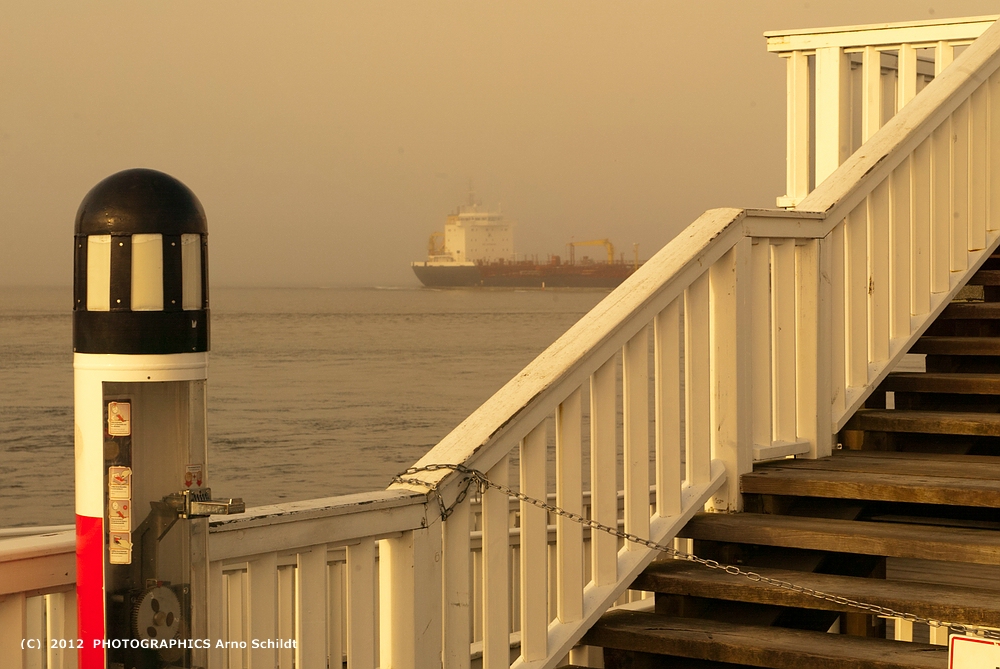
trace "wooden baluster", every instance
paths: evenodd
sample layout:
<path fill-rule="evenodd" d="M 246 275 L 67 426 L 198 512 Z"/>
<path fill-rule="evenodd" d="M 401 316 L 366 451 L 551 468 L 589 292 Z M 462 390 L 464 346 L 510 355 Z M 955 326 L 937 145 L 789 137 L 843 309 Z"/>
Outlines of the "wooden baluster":
<path fill-rule="evenodd" d="M 329 659 L 329 666 L 338 669 L 343 665 L 346 636 L 346 625 L 345 604 L 346 598 L 344 580 L 344 573 L 346 569 L 346 563 L 339 562 L 334 564 L 328 564 L 326 577 L 328 585 L 327 604 L 327 655 Z"/>
<path fill-rule="evenodd" d="M 245 570 L 226 574 L 227 607 L 228 611 L 227 622 L 227 640 L 231 642 L 244 642 L 249 645 L 247 626 L 248 618 L 245 593 L 247 581 Z M 235 647 L 231 647 L 228 652 L 228 666 L 233 667 L 244 667 L 247 663 L 245 657 L 248 651 Z"/>
<path fill-rule="evenodd" d="M 545 659 L 547 652 L 547 628 L 549 623 L 547 597 L 548 591 L 547 566 L 547 511 L 523 501 L 520 504 L 520 587 L 521 649 L 523 660 L 530 661 Z M 546 422 L 544 421 L 527 435 L 520 445 L 520 491 L 535 499 L 546 499 L 546 455 L 547 447 Z"/>
<path fill-rule="evenodd" d="M 882 104 L 881 54 L 874 46 L 867 46 L 863 48 L 862 75 L 862 142 L 866 142 L 881 128 Z"/>
<path fill-rule="evenodd" d="M 787 56 L 786 75 L 786 112 L 787 116 L 786 155 L 786 196 L 778 198 L 777 204 L 781 207 L 792 207 L 807 195 L 810 189 L 809 176 L 810 159 L 809 154 L 809 99 L 810 95 L 808 58 L 804 52 L 794 51 Z"/>
<path fill-rule="evenodd" d="M 912 156 L 905 159 L 891 174 L 889 184 L 890 209 L 889 214 L 889 242 L 890 255 L 889 280 L 889 340 L 908 338 L 910 334 L 911 312 L 910 290 L 911 286 L 911 161 Z"/>
<path fill-rule="evenodd" d="M 470 665 L 469 647 L 471 642 L 472 612 L 470 605 L 470 499 L 454 508 L 443 527 L 443 545 L 444 567 L 443 571 L 444 601 L 443 628 L 444 640 L 443 665 L 445 669 L 468 669 Z"/>
<path fill-rule="evenodd" d="M 954 47 L 946 41 L 938 41 L 935 46 L 935 77 L 939 76 L 944 69 L 954 61 Z"/>
<path fill-rule="evenodd" d="M 277 568 L 277 599 L 278 603 L 277 614 L 277 634 L 275 638 L 282 639 L 291 639 L 296 638 L 294 606 L 295 606 L 295 590 L 296 570 L 290 566 Z M 275 665 L 277 669 L 292 669 L 295 650 L 291 648 L 279 648 L 277 652 L 277 661 Z"/>
<path fill-rule="evenodd" d="M 714 495 L 711 504 L 716 511 L 738 511 L 742 509 L 739 481 L 741 475 L 752 471 L 753 451 L 751 447 L 753 436 L 751 419 L 752 415 L 750 363 L 751 340 L 745 333 L 751 329 L 750 278 L 751 239 L 744 237 L 710 267 L 711 309 L 711 373 L 712 457 L 725 463 L 727 474 L 725 487 Z"/>
<path fill-rule="evenodd" d="M 328 610 L 327 600 L 328 584 L 327 548 L 325 544 L 319 544 L 299 551 L 296 556 L 295 589 L 296 614 L 295 618 L 297 645 L 295 650 L 297 667 L 322 666 L 327 659 L 327 648 L 326 637 L 328 626 L 327 614 Z"/>
<path fill-rule="evenodd" d="M 591 511 L 593 519 L 607 526 L 616 527 L 617 523 L 616 401 L 616 358 L 606 361 L 591 377 L 590 382 L 591 477 Z M 611 585 L 617 581 L 617 537 L 603 532 L 592 532 L 591 541 L 593 582 L 595 586 Z"/>
<path fill-rule="evenodd" d="M 441 575 L 439 558 L 441 550 L 441 524 L 433 521 L 428 527 L 404 532 L 398 537 L 381 540 L 379 544 L 379 599 L 380 603 L 379 666 L 395 669 L 419 669 L 440 666 L 441 648 Z"/>
<path fill-rule="evenodd" d="M 772 334 L 773 421 L 775 441 L 793 442 L 797 440 L 796 429 L 796 318 L 795 239 L 787 239 L 771 244 L 771 292 L 773 301 L 771 330 Z"/>
<path fill-rule="evenodd" d="M 771 293 L 770 240 L 765 238 L 755 239 L 751 249 L 751 328 L 750 332 L 752 363 L 751 367 L 753 392 L 753 445 L 761 447 L 769 446 L 773 440 L 772 417 L 772 390 L 771 325 Z"/>
<path fill-rule="evenodd" d="M 624 441 L 625 531 L 645 538 L 649 537 L 649 419 L 648 338 L 647 327 L 630 339 L 623 348 L 623 431 Z M 633 542 L 627 542 L 627 550 L 638 550 L 643 548 Z"/>
<path fill-rule="evenodd" d="M 208 633 L 210 639 L 221 640 L 226 638 L 227 627 L 224 623 L 227 619 L 227 580 L 223 573 L 221 561 L 213 561 L 209 563 L 208 578 Z M 216 648 L 214 641 L 208 652 L 209 664 L 213 667 L 226 667 L 226 651 L 222 648 Z"/>
<path fill-rule="evenodd" d="M 916 96 L 918 75 L 917 70 L 917 50 L 910 44 L 901 44 L 898 54 L 897 79 L 898 86 L 897 95 L 897 112 Z"/>
<path fill-rule="evenodd" d="M 508 497 L 503 493 L 491 488 L 482 495 L 483 531 L 482 546 L 483 562 L 483 669 L 509 668 L 509 616 L 508 561 L 509 540 L 508 527 Z M 507 485 L 509 480 L 509 455 L 504 455 L 497 464 L 487 472 L 488 479 L 500 485 Z"/>
<path fill-rule="evenodd" d="M 952 115 L 952 165 L 951 232 L 952 236 L 951 249 L 951 272 L 963 271 L 968 268 L 969 232 L 969 165 L 970 145 L 969 141 L 970 121 L 970 105 L 967 98 L 958 107 Z"/>
<path fill-rule="evenodd" d="M 76 590 L 71 590 L 63 593 L 54 593 L 45 597 L 46 605 L 46 639 L 74 639 L 78 637 L 77 633 Z M 47 669 L 68 669 L 77 667 L 77 650 L 65 648 L 52 648 L 51 643 L 47 653 Z"/>
<path fill-rule="evenodd" d="M 278 604 L 277 557 L 276 553 L 270 553 L 256 558 L 248 562 L 247 575 L 247 584 L 248 604 L 246 608 L 248 615 L 248 630 L 251 639 L 271 639 L 276 637 Z M 277 665 L 277 656 L 276 649 L 270 648 L 248 648 L 250 669 L 265 667 L 271 669 Z"/>
<path fill-rule="evenodd" d="M 856 387 L 865 386 L 868 381 L 868 291 L 869 284 L 868 265 L 868 226 L 867 203 L 862 201 L 848 216 L 846 220 L 845 252 L 846 256 L 846 283 L 845 289 L 847 325 L 847 387 Z"/>
<path fill-rule="evenodd" d="M 830 284 L 821 278 L 830 274 L 830 264 L 825 240 L 811 239 L 796 247 L 797 300 L 796 319 L 796 437 L 810 443 L 810 457 L 824 457 L 831 454 L 833 433 L 829 408 L 831 404 L 830 331 Z"/>
<path fill-rule="evenodd" d="M 951 199 L 951 116 L 932 132 L 931 168 L 931 284 L 933 293 L 947 292 L 950 288 L 950 258 L 952 218 Z"/>
<path fill-rule="evenodd" d="M 684 299 L 685 357 L 685 410 L 686 480 L 689 485 L 701 485 L 711 481 L 710 368 L 709 324 L 709 276 L 707 270 L 685 290 Z"/>
<path fill-rule="evenodd" d="M 5 599 L 0 600 L 0 648 L 7 649 L 14 649 L 4 653 L 5 664 L 13 669 L 21 669 L 26 666 L 28 654 L 26 649 L 22 649 L 22 642 L 27 636 L 27 596 L 22 592 L 8 594 Z"/>
<path fill-rule="evenodd" d="M 889 231 L 890 223 L 889 214 L 890 204 L 888 179 L 877 186 L 867 198 L 868 208 L 868 271 L 869 275 L 868 290 L 869 328 L 868 333 L 869 362 L 883 362 L 889 358 Z"/>
<path fill-rule="evenodd" d="M 374 669 L 376 662 L 375 630 L 377 625 L 375 614 L 375 545 L 373 540 L 366 538 L 359 543 L 347 547 L 347 661 L 350 669 Z"/>
<path fill-rule="evenodd" d="M 815 136 L 815 183 L 819 184 L 834 171 L 850 154 L 851 145 L 850 136 L 850 58 L 841 47 L 824 47 L 816 49 Z"/>
<path fill-rule="evenodd" d="M 988 81 L 988 132 L 989 148 L 987 156 L 989 177 L 988 184 L 988 215 L 987 230 L 992 231 L 1000 229 L 1000 70 L 991 75 Z"/>
<path fill-rule="evenodd" d="M 989 151 L 988 120 L 988 107 L 989 87 L 988 83 L 984 83 L 971 95 L 970 108 L 969 160 L 970 164 L 969 182 L 968 247 L 969 251 L 985 249 L 987 243 L 987 198 L 988 178 L 987 156 Z"/>
<path fill-rule="evenodd" d="M 847 372 L 848 350 L 846 283 L 846 261 L 845 252 L 847 219 L 839 222 L 833 229 L 829 237 L 829 246 L 831 313 L 830 329 L 831 347 L 831 387 L 833 412 L 832 416 L 838 418 L 843 415 L 846 410 Z"/>
<path fill-rule="evenodd" d="M 924 315 L 930 311 L 931 279 L 931 139 L 926 139 L 916 148 L 911 158 L 911 236 L 912 247 L 911 266 L 911 310 L 914 315 Z"/>
<path fill-rule="evenodd" d="M 556 505 L 568 511 L 582 515 L 583 511 L 582 480 L 581 392 L 578 388 L 557 408 L 556 416 Z M 557 616 L 561 622 L 571 622 L 583 618 L 583 528 L 580 524 L 559 515 L 556 519 L 558 566 L 557 576 L 558 588 Z M 648 487 L 647 483 L 647 507 L 648 503 Z"/>
<path fill-rule="evenodd" d="M 654 378 L 656 490 L 656 512 L 659 517 L 668 517 L 681 513 L 681 483 L 682 411 L 683 405 L 680 382 L 680 300 L 676 298 L 654 318 Z"/>

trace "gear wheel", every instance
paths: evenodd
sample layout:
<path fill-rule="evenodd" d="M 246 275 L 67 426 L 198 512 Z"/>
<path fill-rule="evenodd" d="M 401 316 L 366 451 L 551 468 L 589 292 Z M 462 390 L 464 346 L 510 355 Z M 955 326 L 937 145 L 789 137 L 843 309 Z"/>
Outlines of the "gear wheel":
<path fill-rule="evenodd" d="M 164 640 L 176 638 L 180 630 L 181 620 L 181 606 L 176 594 L 168 587 L 159 586 L 148 589 L 137 598 L 133 607 L 131 619 L 133 635 L 140 639 L 149 639 Z"/>

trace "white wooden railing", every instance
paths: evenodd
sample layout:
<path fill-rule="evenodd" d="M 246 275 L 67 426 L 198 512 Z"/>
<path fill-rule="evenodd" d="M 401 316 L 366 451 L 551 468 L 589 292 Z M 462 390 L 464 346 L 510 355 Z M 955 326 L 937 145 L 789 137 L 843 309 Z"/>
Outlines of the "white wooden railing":
<path fill-rule="evenodd" d="M 991 27 L 791 211 L 721 209 L 706 212 L 428 453 L 416 464 L 462 464 L 538 498 L 553 492 L 556 505 L 658 542 L 668 542 L 697 510 L 739 511 L 738 477 L 758 458 L 829 455 L 837 431 L 1000 241 L 1000 27 Z M 483 667 L 520 667 L 555 667 L 600 614 L 620 597 L 655 552 L 602 533 L 587 537 L 581 526 L 523 504 L 513 515 L 508 497 L 489 489 L 477 510 L 463 502 L 442 522 L 436 497 L 451 505 L 463 484 L 460 474 L 437 471 L 414 474 L 428 485 L 396 485 L 389 491 L 257 509 L 242 517 L 213 520 L 210 540 L 212 637 L 232 641 L 293 636 L 300 642 L 295 652 L 239 648 L 214 654 L 211 667 L 314 666 L 345 656 L 350 668 L 471 667 L 474 648 Z M 5 600 L 0 615 L 13 615 Z"/>
<path fill-rule="evenodd" d="M 786 60 L 787 150 L 786 194 L 777 199 L 778 207 L 793 207 L 828 176 L 932 80 L 952 62 L 956 51 L 970 44 L 992 25 L 997 15 L 966 18 L 832 28 L 766 32 L 767 48 Z"/>

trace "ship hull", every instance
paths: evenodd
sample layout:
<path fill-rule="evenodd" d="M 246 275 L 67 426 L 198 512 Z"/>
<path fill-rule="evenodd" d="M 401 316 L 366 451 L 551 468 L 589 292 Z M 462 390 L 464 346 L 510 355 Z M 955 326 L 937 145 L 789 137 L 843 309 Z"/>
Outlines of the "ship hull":
<path fill-rule="evenodd" d="M 539 265 L 532 263 L 496 263 L 458 266 L 434 265 L 426 263 L 413 263 L 412 268 L 418 279 L 427 287 L 486 287 L 529 288 L 615 288 L 634 272 L 634 266 L 624 264 L 563 265 Z"/>

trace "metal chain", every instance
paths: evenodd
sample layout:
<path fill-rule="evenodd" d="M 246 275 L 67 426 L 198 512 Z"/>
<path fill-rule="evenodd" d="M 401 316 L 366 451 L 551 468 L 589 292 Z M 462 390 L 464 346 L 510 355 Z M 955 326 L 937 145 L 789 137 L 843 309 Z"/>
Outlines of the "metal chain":
<path fill-rule="evenodd" d="M 715 560 L 705 559 L 606 525 L 538 499 L 530 497 L 507 486 L 491 482 L 483 472 L 457 464 L 432 464 L 419 467 L 412 467 L 393 477 L 394 482 L 424 487 L 437 497 L 442 520 L 446 520 L 458 505 L 464 501 L 474 484 L 481 495 L 490 487 L 508 496 L 583 525 L 667 554 L 675 558 L 691 562 L 735 576 L 742 576 L 753 582 L 762 583 L 882 617 L 898 618 L 909 622 L 926 624 L 931 627 L 945 627 L 958 634 L 977 634 L 986 638 L 1000 640 L 1000 631 L 978 625 L 949 622 L 925 617 L 828 593 L 765 576 L 734 565 L 723 564 Z M 438 491 L 438 483 L 432 484 L 411 476 L 415 474 L 443 470 L 456 471 L 464 476 L 460 483 L 460 491 L 452 505 L 447 505 Z"/>

